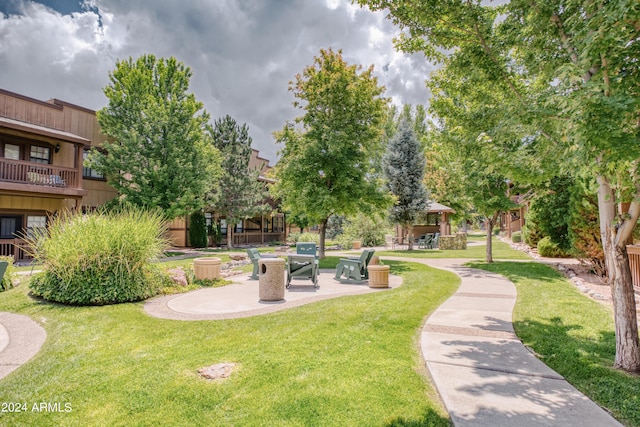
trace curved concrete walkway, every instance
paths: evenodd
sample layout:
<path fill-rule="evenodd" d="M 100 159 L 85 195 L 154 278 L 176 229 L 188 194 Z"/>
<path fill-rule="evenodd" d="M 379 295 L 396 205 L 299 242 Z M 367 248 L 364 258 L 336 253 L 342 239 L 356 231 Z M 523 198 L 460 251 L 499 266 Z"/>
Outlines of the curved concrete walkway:
<path fill-rule="evenodd" d="M 15 370 L 35 355 L 40 349 L 46 338 L 46 332 L 40 325 L 27 316 L 5 312 L 0 312 L 0 378 L 4 377 Z"/>
<path fill-rule="evenodd" d="M 622 426 L 614 418 L 572 386 L 560 375 L 548 367 L 527 350 L 515 334 L 512 325 L 512 311 L 516 301 L 516 289 L 513 283 L 501 276 L 481 270 L 461 267 L 468 260 L 432 259 L 419 261 L 436 268 L 448 270 L 461 277 L 461 284 L 457 292 L 428 318 L 421 333 L 421 350 L 432 379 L 455 426 L 459 427 L 474 426 L 591 426 L 595 427 Z"/>

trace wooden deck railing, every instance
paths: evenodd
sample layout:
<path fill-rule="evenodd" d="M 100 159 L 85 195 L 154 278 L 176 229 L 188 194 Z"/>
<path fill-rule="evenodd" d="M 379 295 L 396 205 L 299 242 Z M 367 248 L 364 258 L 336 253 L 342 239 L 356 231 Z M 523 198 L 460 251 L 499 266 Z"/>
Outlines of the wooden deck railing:
<path fill-rule="evenodd" d="M 640 245 L 628 245 L 627 250 L 633 285 L 636 290 L 640 292 Z"/>
<path fill-rule="evenodd" d="M 24 161 L 20 161 L 0 158 L 0 181 L 28 184 L 46 187 L 69 188 L 80 189 L 80 180 L 79 171 L 76 169 Z"/>
<path fill-rule="evenodd" d="M 31 255 L 25 250 L 27 243 L 20 239 L 0 239 L 0 256 L 12 256 L 16 262 L 23 261 L 28 261 L 32 259 Z"/>
<path fill-rule="evenodd" d="M 284 240 L 284 233 L 264 232 L 265 233 L 255 232 L 244 232 L 234 234 L 233 238 L 235 246 L 239 245 L 256 244 L 275 242 Z M 226 243 L 226 240 L 222 243 Z"/>

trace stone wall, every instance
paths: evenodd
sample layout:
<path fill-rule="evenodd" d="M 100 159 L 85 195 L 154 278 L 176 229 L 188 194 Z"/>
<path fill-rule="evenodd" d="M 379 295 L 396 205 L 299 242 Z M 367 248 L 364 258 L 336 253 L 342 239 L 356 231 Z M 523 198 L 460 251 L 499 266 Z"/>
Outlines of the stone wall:
<path fill-rule="evenodd" d="M 466 233 L 458 233 L 454 235 L 444 235 L 439 237 L 439 249 L 444 250 L 461 250 L 466 249 L 467 245 L 467 237 Z"/>

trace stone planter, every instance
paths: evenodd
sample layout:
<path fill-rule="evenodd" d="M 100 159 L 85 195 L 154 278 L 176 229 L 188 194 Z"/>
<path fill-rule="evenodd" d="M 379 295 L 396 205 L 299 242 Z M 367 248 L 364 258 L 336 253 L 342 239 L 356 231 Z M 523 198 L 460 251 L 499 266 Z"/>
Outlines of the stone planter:
<path fill-rule="evenodd" d="M 386 265 L 373 265 L 369 264 L 368 269 L 369 278 L 368 283 L 369 288 L 389 288 L 389 274 L 390 266 Z"/>
<path fill-rule="evenodd" d="M 198 280 L 212 280 L 216 279 L 220 277 L 220 271 L 221 259 L 213 257 L 211 258 L 198 258 L 194 259 L 194 268 L 195 278 Z"/>
<path fill-rule="evenodd" d="M 352 245 L 352 249 L 361 249 L 361 241 L 353 241 Z"/>

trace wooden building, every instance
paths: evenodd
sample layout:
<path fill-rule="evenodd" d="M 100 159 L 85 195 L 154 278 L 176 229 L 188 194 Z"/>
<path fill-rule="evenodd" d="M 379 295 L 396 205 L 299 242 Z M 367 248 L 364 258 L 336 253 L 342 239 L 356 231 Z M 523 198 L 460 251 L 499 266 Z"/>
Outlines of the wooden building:
<path fill-rule="evenodd" d="M 21 241 L 16 237 L 21 233 L 28 233 L 32 229 L 46 226 L 48 216 L 64 209 L 89 209 L 97 207 L 114 197 L 116 193 L 96 171 L 83 167 L 83 160 L 90 148 L 99 145 L 105 137 L 101 134 L 94 111 L 55 99 L 44 102 L 0 89 L 0 255 L 12 255 L 18 260 L 26 258 Z"/>
<path fill-rule="evenodd" d="M 265 202 L 271 205 L 272 211 L 269 215 L 263 215 L 247 219 L 236 224 L 228 224 L 224 217 L 220 217 L 211 212 L 205 214 L 208 227 L 215 222 L 221 233 L 220 245 L 228 246 L 229 227 L 233 227 L 233 246 L 258 245 L 275 242 L 284 242 L 286 238 L 285 229 L 285 215 L 279 211 L 276 201 L 269 199 Z M 179 218 L 170 223 L 170 234 L 175 246 L 182 247 L 191 246 L 189 239 L 189 218 Z M 260 171 L 259 181 L 268 186 L 275 181 L 267 177 L 270 168 L 268 160 L 260 157 L 258 150 L 253 149 L 249 163 L 249 167 Z M 218 244 L 210 238 L 210 247 Z"/>
<path fill-rule="evenodd" d="M 0 255 L 11 255 L 17 260 L 28 259 L 19 236 L 36 228 L 46 227 L 49 216 L 66 209 L 73 210 L 91 211 L 115 197 L 117 193 L 97 171 L 83 167 L 83 162 L 91 147 L 99 147 L 106 138 L 101 132 L 96 117 L 95 111 L 56 99 L 42 101 L 0 89 Z M 256 244 L 285 239 L 284 215 L 275 213 L 267 217 L 248 220 L 236 226 L 236 243 Z M 178 247 L 187 245 L 188 224 L 186 220 L 176 220 L 171 225 L 170 235 Z M 254 149 L 250 166 L 260 168 L 263 175 L 269 170 L 268 160 L 259 157 L 259 153 Z M 269 179 L 262 175 L 261 179 L 268 185 Z"/>
<path fill-rule="evenodd" d="M 426 212 L 425 219 L 422 224 L 417 224 L 413 226 L 413 236 L 415 237 L 429 233 L 440 233 L 440 235 L 451 235 L 450 215 L 455 214 L 455 210 L 445 205 L 430 200 Z M 406 231 L 401 226 L 396 225 L 395 230 L 397 238 L 404 241 L 407 236 L 405 236 Z"/>

